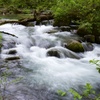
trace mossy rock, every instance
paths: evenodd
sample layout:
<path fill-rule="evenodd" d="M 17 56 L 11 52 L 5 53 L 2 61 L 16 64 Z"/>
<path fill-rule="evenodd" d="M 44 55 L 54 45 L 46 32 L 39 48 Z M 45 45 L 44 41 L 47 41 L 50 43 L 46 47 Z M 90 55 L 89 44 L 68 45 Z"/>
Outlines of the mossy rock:
<path fill-rule="evenodd" d="M 56 50 L 51 50 L 47 52 L 47 56 L 52 56 L 60 58 L 60 55 L 58 51 Z"/>
<path fill-rule="evenodd" d="M 95 43 L 95 36 L 93 35 L 85 35 L 84 38 L 87 42 L 94 43 Z"/>
<path fill-rule="evenodd" d="M 77 31 L 77 34 L 80 36 L 89 35 L 87 34 L 92 34 L 92 28 L 90 23 L 85 23 L 81 25 L 80 25 Z"/>
<path fill-rule="evenodd" d="M 53 26 L 60 26 L 58 27 L 63 26 L 69 26 L 70 24 L 70 18 L 65 17 L 61 18 L 60 17 L 58 18 L 54 18 L 54 22 Z"/>
<path fill-rule="evenodd" d="M 79 42 L 75 40 L 71 41 L 71 42 L 67 44 L 67 48 L 75 52 L 84 52 L 84 48 L 82 44 Z"/>

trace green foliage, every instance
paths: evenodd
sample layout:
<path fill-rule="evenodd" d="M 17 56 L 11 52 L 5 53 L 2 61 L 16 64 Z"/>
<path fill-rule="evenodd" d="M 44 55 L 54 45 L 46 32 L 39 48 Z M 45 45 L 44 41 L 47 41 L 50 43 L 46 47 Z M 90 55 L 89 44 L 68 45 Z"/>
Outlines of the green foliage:
<path fill-rule="evenodd" d="M 52 9 L 55 19 L 56 22 L 59 21 L 63 20 L 63 25 L 65 25 L 65 22 L 66 24 L 68 19 L 71 23 L 72 20 L 77 21 L 81 22 L 79 23 L 83 25 L 88 25 L 87 30 L 93 33 L 94 35 L 96 32 L 96 35 L 100 35 L 100 16 L 99 18 L 100 14 L 100 0 L 94 1 L 96 0 L 86 0 L 88 1 L 82 0 L 58 0 L 57 2 L 56 0 L 56 5 L 52 6 Z"/>
<path fill-rule="evenodd" d="M 58 90 L 57 93 L 59 96 L 63 96 L 62 97 L 67 95 L 67 93 L 61 90 Z"/>
<path fill-rule="evenodd" d="M 81 100 L 82 98 L 82 97 L 78 92 L 73 89 L 70 89 L 69 91 L 72 95 L 73 93 L 74 100 L 78 100 L 76 99 Z"/>
<path fill-rule="evenodd" d="M 94 91 L 92 86 L 88 83 L 85 85 L 85 90 L 83 92 L 83 96 L 87 97 L 91 94 L 95 94 L 95 91 Z"/>
<path fill-rule="evenodd" d="M 89 62 L 96 65 L 96 68 L 100 74 L 100 60 L 92 59 L 94 60 L 90 60 Z"/>
<path fill-rule="evenodd" d="M 83 29 L 87 31 L 88 33 L 92 33 L 92 24 L 88 22 L 84 22 L 83 24 L 83 21 L 79 27 L 79 29 Z"/>
<path fill-rule="evenodd" d="M 89 100 L 100 100 L 100 94 L 97 95 L 95 91 L 94 91 L 92 86 L 88 83 L 84 86 L 84 89 L 82 93 L 77 92 L 75 89 L 71 89 L 67 92 L 69 92 L 73 95 L 73 99 L 76 100 L 86 100 L 84 99 Z M 61 90 L 58 90 L 57 93 L 59 96 L 66 96 L 67 93 Z M 94 97 L 89 96 L 91 95 Z"/>

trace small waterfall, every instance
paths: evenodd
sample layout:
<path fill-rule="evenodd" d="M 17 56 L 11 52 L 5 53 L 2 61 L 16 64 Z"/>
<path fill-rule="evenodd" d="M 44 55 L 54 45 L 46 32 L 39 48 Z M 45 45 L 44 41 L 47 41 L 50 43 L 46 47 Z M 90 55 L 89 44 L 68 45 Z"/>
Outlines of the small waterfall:
<path fill-rule="evenodd" d="M 21 59 L 23 68 L 26 68 L 31 70 L 31 72 L 23 72 L 25 71 L 15 73 L 20 75 L 20 74 L 24 77 L 24 81 L 19 85 L 14 87 L 16 87 L 16 89 L 15 90 L 20 92 L 14 92 L 18 99 L 19 98 L 21 99 L 20 100 L 59 100 L 60 97 L 56 94 L 57 90 L 67 91 L 71 88 L 78 90 L 76 91 L 80 91 L 80 87 L 85 85 L 86 83 L 90 83 L 94 88 L 98 88 L 100 87 L 96 84 L 100 84 L 100 75 L 97 71 L 95 65 L 89 64 L 89 60 L 94 59 L 100 59 L 100 45 L 94 44 L 93 43 L 94 49 L 91 51 L 87 51 L 83 53 L 75 53 L 63 47 L 62 46 L 63 39 L 66 39 L 71 36 L 75 38 L 70 32 L 58 32 L 60 31 L 50 34 L 48 32 L 55 29 L 56 28 L 50 25 L 46 26 L 44 25 L 32 27 L 27 27 L 20 25 L 6 24 L 0 26 L 0 31 L 3 31 L 8 32 L 17 36 L 19 38 L 17 38 L 3 34 L 3 45 L 1 57 L 4 59 L 9 56 L 13 55 L 8 53 L 10 52 L 8 51 L 15 50 L 16 50 L 16 52 L 13 56 L 19 56 Z M 51 50 L 56 50 L 59 52 L 60 58 L 58 58 L 54 56 L 47 56 L 47 52 Z M 68 95 L 67 97 L 60 99 L 63 100 L 72 100 L 72 98 L 69 99 Z M 27 92 L 26 95 L 25 95 L 25 91 Z M 76 59 L 76 58 L 80 58 L 81 59 Z M 80 55 L 82 56 L 84 57 L 80 57 Z M 27 98 L 25 99 L 24 96 Z"/>

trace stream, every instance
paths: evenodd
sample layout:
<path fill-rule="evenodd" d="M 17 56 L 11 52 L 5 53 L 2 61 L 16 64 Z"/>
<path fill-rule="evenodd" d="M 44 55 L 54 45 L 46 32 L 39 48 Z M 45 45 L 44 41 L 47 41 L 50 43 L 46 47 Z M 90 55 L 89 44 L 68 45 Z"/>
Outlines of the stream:
<path fill-rule="evenodd" d="M 96 69 L 95 65 L 89 63 L 89 60 L 94 59 L 99 59 L 100 61 L 100 45 L 98 44 L 93 44 L 94 48 L 92 51 L 86 51 L 82 53 L 75 53 L 63 47 L 63 42 L 70 38 L 74 38 L 74 39 L 78 38 L 78 36 L 69 32 L 65 31 L 61 31 L 56 27 L 51 26 L 53 25 L 39 25 L 32 27 L 33 26 L 28 27 L 16 24 L 6 24 L 0 26 L 0 31 L 8 32 L 17 36 L 18 38 L 9 35 L 3 34 L 3 45 L 1 54 L 1 58 L 0 60 L 3 60 L 9 57 L 16 57 L 14 56 L 20 57 L 20 60 L 10 61 L 6 62 L 10 68 L 10 69 L 14 74 L 15 75 L 11 77 L 23 77 L 23 79 L 19 82 L 8 87 L 8 90 L 7 95 L 11 95 L 5 100 L 73 100 L 72 96 L 69 92 L 68 95 L 64 97 L 59 96 L 57 93 L 58 89 L 66 92 L 70 89 L 73 88 L 78 91 L 81 92 L 83 87 L 86 83 L 90 83 L 94 88 L 99 90 L 100 88 L 100 75 Z M 49 56 L 48 57 L 47 52 L 53 49 L 58 50 L 59 52 L 60 57 Z M 16 53 L 12 54 L 8 52 L 15 49 Z M 53 30 L 57 30 L 53 33 L 49 33 Z M 80 60 L 75 58 L 80 57 Z M 73 54 L 75 57 L 73 58 L 72 56 Z"/>

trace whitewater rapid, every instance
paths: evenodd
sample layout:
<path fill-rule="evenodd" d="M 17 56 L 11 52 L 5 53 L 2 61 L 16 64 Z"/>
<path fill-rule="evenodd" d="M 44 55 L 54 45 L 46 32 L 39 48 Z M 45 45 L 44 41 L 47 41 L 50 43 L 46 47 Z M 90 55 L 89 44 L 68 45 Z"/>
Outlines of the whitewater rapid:
<path fill-rule="evenodd" d="M 96 66 L 92 64 L 89 63 L 89 60 L 94 59 L 99 59 L 100 61 L 100 45 L 94 44 L 94 50 L 92 51 L 88 51 L 83 53 L 79 53 L 78 55 L 82 55 L 82 58 L 80 59 L 76 59 L 65 57 L 62 52 L 66 52 L 67 54 L 66 48 L 62 47 L 62 42 L 60 38 L 57 36 L 68 37 L 72 36 L 73 35 L 69 32 L 61 32 L 59 31 L 55 33 L 49 34 L 47 33 L 50 31 L 56 28 L 50 25 L 46 26 L 44 25 L 31 27 L 27 27 L 20 25 L 6 24 L 0 26 L 0 31 L 3 31 L 8 32 L 17 36 L 18 38 L 13 37 L 8 35 L 3 34 L 3 37 L 5 41 L 14 41 L 15 43 L 15 47 L 11 48 L 2 48 L 2 55 L 1 53 L 2 59 L 12 55 L 8 55 L 7 52 L 12 49 L 16 50 L 17 52 L 16 56 L 17 54 L 23 61 L 23 66 L 32 70 L 33 70 L 33 73 L 29 73 L 25 76 L 22 77 L 25 77 L 31 84 L 31 86 L 34 86 L 34 84 L 37 84 L 38 87 L 42 87 L 44 84 L 48 89 L 49 90 L 54 90 L 52 91 L 62 90 L 66 91 L 71 88 L 75 88 L 76 90 L 80 90 L 80 86 L 84 86 L 86 83 L 90 83 L 94 88 L 99 88 L 99 85 L 96 85 L 100 83 L 100 75 L 96 69 Z M 51 48 L 56 48 L 60 50 L 61 50 L 62 56 L 62 58 L 53 57 L 47 56 L 47 51 Z"/>

